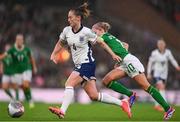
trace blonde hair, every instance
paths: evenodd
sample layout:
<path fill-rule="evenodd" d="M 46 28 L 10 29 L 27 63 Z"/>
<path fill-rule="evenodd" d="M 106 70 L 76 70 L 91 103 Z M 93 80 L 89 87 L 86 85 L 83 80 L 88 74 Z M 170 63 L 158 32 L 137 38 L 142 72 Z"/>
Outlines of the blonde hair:
<path fill-rule="evenodd" d="M 74 8 L 70 10 L 75 12 L 73 13 L 77 16 L 81 16 L 82 19 L 85 19 L 89 17 L 91 12 L 90 11 L 88 8 L 88 3 L 86 2 L 77 8 Z"/>
<path fill-rule="evenodd" d="M 99 22 L 94 25 L 96 26 L 103 29 L 105 32 L 108 32 L 111 27 L 111 25 L 109 23 L 105 22 Z"/>

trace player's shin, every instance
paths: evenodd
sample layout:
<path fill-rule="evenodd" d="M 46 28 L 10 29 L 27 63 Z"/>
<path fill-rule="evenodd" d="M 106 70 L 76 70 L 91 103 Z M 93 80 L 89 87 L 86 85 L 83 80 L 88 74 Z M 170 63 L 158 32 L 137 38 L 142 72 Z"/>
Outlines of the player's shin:
<path fill-rule="evenodd" d="M 28 102 L 32 99 L 31 90 L 28 86 L 27 88 L 23 88 L 23 90 L 25 97 Z"/>
<path fill-rule="evenodd" d="M 129 97 L 134 93 L 128 89 L 122 85 L 123 84 L 116 82 L 118 81 L 111 81 L 108 85 L 107 87 L 119 93 L 127 95 Z"/>
<path fill-rule="evenodd" d="M 15 89 L 16 97 L 17 102 L 19 99 L 19 90 L 17 89 Z"/>
<path fill-rule="evenodd" d="M 170 107 L 170 105 L 166 102 L 157 89 L 152 86 L 149 86 L 148 90 L 147 88 L 147 91 L 159 104 L 163 107 L 165 111 L 168 111 Z"/>
<path fill-rule="evenodd" d="M 4 90 L 7 95 L 12 99 L 13 99 L 13 95 L 11 93 L 9 89 L 6 89 Z"/>
<path fill-rule="evenodd" d="M 74 93 L 74 88 L 70 86 L 68 86 L 65 88 L 64 97 L 62 103 L 61 108 L 60 108 L 63 113 L 65 113 L 68 107 L 71 103 L 73 101 Z"/>

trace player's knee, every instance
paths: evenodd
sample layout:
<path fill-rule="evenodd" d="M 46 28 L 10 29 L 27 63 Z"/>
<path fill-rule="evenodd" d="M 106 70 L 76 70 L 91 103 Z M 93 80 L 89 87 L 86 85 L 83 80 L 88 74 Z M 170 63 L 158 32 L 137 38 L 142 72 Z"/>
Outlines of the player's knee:
<path fill-rule="evenodd" d="M 142 84 L 141 86 L 143 90 L 147 91 L 150 86 L 150 84 Z"/>
<path fill-rule="evenodd" d="M 18 85 L 14 83 L 12 84 L 12 88 L 16 90 L 17 88 L 18 90 Z"/>
<path fill-rule="evenodd" d="M 165 89 L 165 85 L 162 83 L 158 84 L 156 84 L 156 88 L 159 90 L 164 90 Z"/>
<path fill-rule="evenodd" d="M 2 86 L 3 89 L 6 90 L 9 88 L 6 86 Z"/>
<path fill-rule="evenodd" d="M 28 82 L 24 82 L 22 86 L 24 89 L 31 87 L 30 86 Z"/>

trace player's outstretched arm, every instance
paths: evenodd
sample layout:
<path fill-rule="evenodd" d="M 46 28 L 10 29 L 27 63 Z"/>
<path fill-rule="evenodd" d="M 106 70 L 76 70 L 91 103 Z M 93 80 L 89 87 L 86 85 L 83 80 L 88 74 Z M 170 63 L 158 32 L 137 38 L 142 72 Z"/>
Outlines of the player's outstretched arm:
<path fill-rule="evenodd" d="M 114 53 L 111 49 L 102 39 L 98 37 L 96 41 L 101 47 L 102 47 L 112 56 L 113 60 L 115 60 L 119 62 L 122 60 L 121 58 Z"/>
<path fill-rule="evenodd" d="M 57 53 L 62 49 L 63 45 L 60 39 L 59 39 L 55 46 L 50 58 L 50 60 L 52 60 L 56 65 L 58 62 L 56 56 Z"/>
<path fill-rule="evenodd" d="M 0 74 L 3 74 L 3 64 L 1 60 L 0 63 Z"/>
<path fill-rule="evenodd" d="M 32 66 L 33 73 L 36 74 L 37 72 L 37 66 L 34 58 L 31 54 L 30 59 Z"/>
<path fill-rule="evenodd" d="M 177 71 L 180 71 L 180 66 L 179 65 L 172 54 L 170 50 L 169 52 L 169 56 L 168 54 L 169 57 L 168 57 L 170 61 L 172 65 L 176 68 Z"/>

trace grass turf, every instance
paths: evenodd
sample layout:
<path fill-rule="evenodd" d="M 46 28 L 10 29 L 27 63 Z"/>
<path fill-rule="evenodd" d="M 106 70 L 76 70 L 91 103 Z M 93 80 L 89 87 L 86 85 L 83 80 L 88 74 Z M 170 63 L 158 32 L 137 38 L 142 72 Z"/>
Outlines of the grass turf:
<path fill-rule="evenodd" d="M 25 108 L 25 112 L 23 116 L 19 118 L 12 118 L 8 115 L 7 110 L 8 103 L 2 102 L 0 102 L 0 121 L 22 121 L 20 122 L 31 121 L 35 122 L 42 121 L 47 121 L 45 122 L 52 121 L 77 121 L 75 122 L 82 121 L 131 121 L 139 121 L 137 122 L 144 121 L 162 121 L 164 113 L 158 112 L 153 109 L 153 105 L 149 104 L 141 103 L 137 103 L 133 106 L 132 110 L 133 116 L 130 120 L 122 110 L 121 109 L 121 108 L 116 106 L 104 104 L 96 103 L 89 104 L 87 105 L 77 104 L 77 103 L 70 105 L 70 106 L 67 113 L 65 117 L 65 119 L 60 119 L 56 116 L 48 111 L 49 104 L 39 103 L 35 103 L 35 108 L 31 109 L 29 109 L 28 104 L 24 103 Z M 180 116 L 178 116 L 180 113 L 180 107 L 175 106 L 176 110 L 175 114 L 171 120 L 172 121 L 180 121 Z M 58 106 L 56 105 L 51 105 L 54 106 Z"/>

